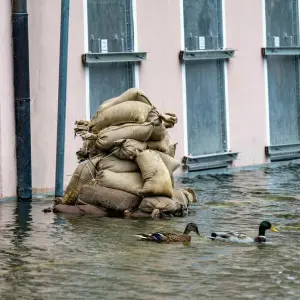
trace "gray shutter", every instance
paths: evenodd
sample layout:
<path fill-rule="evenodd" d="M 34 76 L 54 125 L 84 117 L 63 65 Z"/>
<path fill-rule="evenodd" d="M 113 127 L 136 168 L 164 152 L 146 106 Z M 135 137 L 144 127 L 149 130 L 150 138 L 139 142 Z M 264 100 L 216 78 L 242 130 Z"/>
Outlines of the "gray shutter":
<path fill-rule="evenodd" d="M 225 152 L 227 148 L 226 141 L 226 121 L 224 89 L 224 61 L 219 59 L 210 59 L 212 60 L 190 61 L 186 61 L 186 86 L 187 108 L 188 142 L 188 152 L 193 155 L 201 155 L 219 153 Z M 184 16 L 185 48 L 188 50 L 203 50 L 203 40 L 205 38 L 205 49 L 220 49 L 223 45 L 221 0 L 184 0 Z M 200 43 L 198 38 L 202 39 Z"/>
<path fill-rule="evenodd" d="M 279 145 L 299 143 L 299 64 L 299 60 L 297 56 L 275 56 L 267 56 L 268 74 L 269 104 L 270 132 L 271 145 Z M 266 0 L 266 19 L 267 47 L 292 47 L 299 46 L 298 27 L 298 1 L 294 0 L 285 1 L 273 0 Z"/>
<path fill-rule="evenodd" d="M 93 53 L 97 53 L 101 52 L 101 39 L 107 39 L 107 44 L 108 52 L 126 52 L 133 51 L 134 45 L 132 6 L 131 0 L 88 0 L 88 25 L 89 51 Z M 119 95 L 129 88 L 134 87 L 134 63 L 130 62 L 114 62 L 112 63 L 98 64 L 89 66 L 90 104 L 90 113 L 92 117 L 100 105 L 106 100 Z"/>

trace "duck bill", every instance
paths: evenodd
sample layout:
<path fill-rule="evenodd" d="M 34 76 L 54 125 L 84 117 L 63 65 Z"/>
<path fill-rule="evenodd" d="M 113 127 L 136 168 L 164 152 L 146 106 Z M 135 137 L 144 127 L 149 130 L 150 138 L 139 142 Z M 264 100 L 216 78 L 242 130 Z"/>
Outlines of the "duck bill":
<path fill-rule="evenodd" d="M 273 226 L 271 226 L 270 230 L 273 232 L 278 232 L 278 230 Z"/>

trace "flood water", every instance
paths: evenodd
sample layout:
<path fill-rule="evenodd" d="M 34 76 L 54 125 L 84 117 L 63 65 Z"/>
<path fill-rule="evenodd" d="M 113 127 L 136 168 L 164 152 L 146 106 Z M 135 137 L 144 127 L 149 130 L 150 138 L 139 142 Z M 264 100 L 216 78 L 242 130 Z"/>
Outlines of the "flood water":
<path fill-rule="evenodd" d="M 193 207 L 188 217 L 168 220 L 146 220 L 112 219 L 83 216 L 79 217 L 62 215 L 58 216 L 51 213 L 44 214 L 40 210 L 51 205 L 49 200 L 38 199 L 30 204 L 8 201 L 1 203 L 0 218 L 0 299 L 161 299 L 300 299 L 300 202 L 295 196 L 300 195 L 300 164 L 291 164 L 287 166 L 267 168 L 254 171 L 241 171 L 230 174 L 198 175 L 194 174 L 188 178 L 182 178 L 178 184 L 189 186 L 197 191 L 199 203 Z M 279 229 L 279 233 L 267 232 L 268 243 L 260 246 L 254 245 L 231 244 L 209 240 L 193 235 L 191 245 L 177 244 L 159 244 L 136 241 L 132 234 L 143 232 L 149 232 L 161 229 L 183 231 L 187 223 L 191 221 L 198 224 L 200 232 L 206 235 L 215 230 L 239 230 L 254 237 L 258 232 L 258 225 L 263 220 L 269 220 Z"/>

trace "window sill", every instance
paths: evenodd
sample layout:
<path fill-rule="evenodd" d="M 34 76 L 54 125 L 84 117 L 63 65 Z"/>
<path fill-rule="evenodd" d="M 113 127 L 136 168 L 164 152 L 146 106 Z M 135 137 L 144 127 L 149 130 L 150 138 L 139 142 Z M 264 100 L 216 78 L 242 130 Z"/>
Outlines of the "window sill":
<path fill-rule="evenodd" d="M 86 53 L 82 55 L 82 64 L 86 66 L 92 64 L 106 63 L 121 62 L 140 62 L 146 60 L 147 54 L 146 52 L 110 52 L 106 53 Z"/>
<path fill-rule="evenodd" d="M 188 172 L 205 170 L 219 168 L 226 168 L 237 158 L 238 154 L 238 152 L 225 152 L 223 153 L 212 154 L 197 156 L 184 156 L 183 161 L 184 166 L 188 168 Z"/>
<path fill-rule="evenodd" d="M 233 49 L 214 49 L 212 50 L 188 50 L 180 51 L 179 55 L 179 59 L 182 61 L 201 60 L 208 60 L 225 59 L 229 59 L 234 57 L 235 50 Z"/>
<path fill-rule="evenodd" d="M 266 146 L 265 149 L 266 156 L 270 158 L 271 162 L 289 160 L 296 159 L 300 158 L 300 144 L 285 144 L 287 145 L 282 145 Z"/>
<path fill-rule="evenodd" d="M 267 47 L 261 49 L 263 58 L 264 57 L 271 56 L 299 56 L 300 54 L 300 47 Z"/>

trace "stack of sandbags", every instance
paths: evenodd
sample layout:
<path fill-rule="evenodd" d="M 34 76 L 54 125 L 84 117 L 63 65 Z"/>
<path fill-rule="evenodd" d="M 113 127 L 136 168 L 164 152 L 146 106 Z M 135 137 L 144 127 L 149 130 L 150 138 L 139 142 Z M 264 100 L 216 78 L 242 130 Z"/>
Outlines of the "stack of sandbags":
<path fill-rule="evenodd" d="M 151 215 L 154 210 L 169 213 L 185 211 L 189 204 L 195 201 L 195 194 L 187 190 L 174 190 L 173 173 L 181 164 L 174 159 L 177 143 L 171 143 L 167 128 L 173 127 L 177 121 L 176 115 L 170 113 L 160 114 L 141 90 L 132 88 L 118 97 L 105 101 L 99 108 L 91 121 L 76 121 L 75 134 L 81 136 L 83 140 L 83 146 L 77 153 L 79 164 L 74 173 L 61 203 L 66 205 L 87 204 L 110 211 L 121 211 L 128 215 L 137 211 Z"/>

